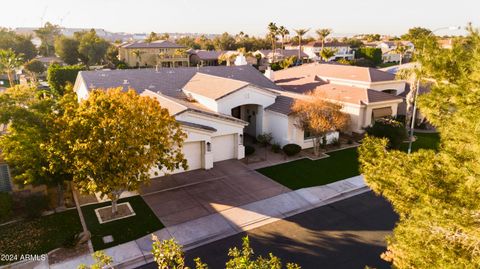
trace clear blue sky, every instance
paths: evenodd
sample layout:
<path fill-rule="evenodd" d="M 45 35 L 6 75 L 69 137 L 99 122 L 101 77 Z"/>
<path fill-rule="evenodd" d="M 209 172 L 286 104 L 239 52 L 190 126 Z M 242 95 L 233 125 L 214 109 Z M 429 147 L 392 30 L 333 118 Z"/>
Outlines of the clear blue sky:
<path fill-rule="evenodd" d="M 368 33 L 399 34 L 414 26 L 421 26 L 433 29 L 445 26 L 458 25 L 464 26 L 470 21 L 480 27 L 480 0 L 405 0 L 401 1 L 369 0 L 341 0 L 337 1 L 307 0 L 243 0 L 239 1 L 223 0 L 17 0 L 1 2 L 0 27 L 35 27 L 40 25 L 42 14 L 44 14 L 44 22 L 49 21 L 66 27 L 99 28 L 117 32 L 193 32 L 220 33 L 225 31 L 236 33 L 242 30 L 247 33 L 257 35 L 264 35 L 267 23 L 273 21 L 290 29 L 297 28 L 331 28 L 338 34 Z M 439 32 L 439 34 L 455 34 L 452 32 Z"/>

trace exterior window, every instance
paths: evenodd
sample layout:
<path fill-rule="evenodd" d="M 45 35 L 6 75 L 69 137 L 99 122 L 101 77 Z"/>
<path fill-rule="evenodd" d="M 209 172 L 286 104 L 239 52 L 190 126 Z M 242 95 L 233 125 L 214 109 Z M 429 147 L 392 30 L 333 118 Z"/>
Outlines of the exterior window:
<path fill-rule="evenodd" d="M 206 150 L 207 152 L 211 152 L 211 144 L 212 143 L 208 142 L 206 144 Z"/>
<path fill-rule="evenodd" d="M 306 130 L 304 132 L 304 140 L 307 140 L 313 138 L 312 133 L 311 135 L 310 131 Z"/>
<path fill-rule="evenodd" d="M 243 145 L 243 134 L 239 134 L 239 145 Z"/>

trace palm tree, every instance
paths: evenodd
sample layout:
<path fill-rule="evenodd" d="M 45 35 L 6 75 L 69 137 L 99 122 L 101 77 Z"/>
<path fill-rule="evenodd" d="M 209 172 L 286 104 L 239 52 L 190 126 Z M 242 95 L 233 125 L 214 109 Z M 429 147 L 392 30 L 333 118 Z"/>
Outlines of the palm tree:
<path fill-rule="evenodd" d="M 289 35 L 290 33 L 288 29 L 283 26 L 280 26 L 278 30 L 278 32 L 281 37 L 282 46 L 282 50 L 284 49 L 285 37 Z"/>
<path fill-rule="evenodd" d="M 331 58 L 334 56 L 335 56 L 336 50 L 329 48 L 324 48 L 320 51 L 320 55 L 322 59 L 326 62 Z"/>
<path fill-rule="evenodd" d="M 277 37 L 279 29 L 274 22 L 270 22 L 268 26 L 268 30 L 269 32 L 268 36 L 271 38 L 272 44 L 272 45 L 273 54 L 272 59 L 273 57 L 272 62 L 275 62 L 276 37 Z"/>
<path fill-rule="evenodd" d="M 6 73 L 9 81 L 10 87 L 13 87 L 15 83 L 14 77 L 13 77 L 15 70 L 19 67 L 24 63 L 23 58 L 23 54 L 21 54 L 17 55 L 12 49 L 7 49 L 9 50 L 0 50 L 0 72 L 2 73 Z"/>
<path fill-rule="evenodd" d="M 311 29 L 294 29 L 297 35 L 299 44 L 298 53 L 298 60 L 301 60 L 301 55 L 302 47 L 301 49 L 302 41 L 302 37 Z"/>
<path fill-rule="evenodd" d="M 316 30 L 316 34 L 318 35 L 319 39 L 321 42 L 322 48 L 321 46 L 321 51 L 323 51 L 326 38 L 331 34 L 331 29 L 325 28 L 321 29 Z"/>
<path fill-rule="evenodd" d="M 401 43 L 402 42 L 397 42 L 396 45 L 395 52 L 399 54 L 400 55 L 399 64 L 400 65 L 402 65 L 403 61 L 403 58 L 408 49 L 408 48 Z"/>
<path fill-rule="evenodd" d="M 141 56 L 143 53 L 141 50 L 137 49 L 133 51 L 132 50 L 132 54 L 137 58 L 138 66 L 139 69 L 140 67 L 141 60 Z"/>

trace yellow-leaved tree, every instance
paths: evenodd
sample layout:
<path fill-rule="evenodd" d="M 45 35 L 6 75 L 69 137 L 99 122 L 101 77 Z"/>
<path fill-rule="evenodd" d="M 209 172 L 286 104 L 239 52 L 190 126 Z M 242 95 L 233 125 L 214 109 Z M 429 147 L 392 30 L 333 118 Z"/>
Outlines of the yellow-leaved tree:
<path fill-rule="evenodd" d="M 180 168 L 188 168 L 181 150 L 186 135 L 173 117 L 152 98 L 140 96 L 132 89 L 126 92 L 118 88 L 103 90 L 98 89 L 90 92 L 88 99 L 81 101 L 78 108 L 65 113 L 64 119 L 68 126 L 65 131 L 70 138 L 71 143 L 70 158 L 72 158 L 72 168 L 73 180 L 81 192 L 92 194 L 98 192 L 112 200 L 112 211 L 115 215 L 117 211 L 116 204 L 121 194 L 126 191 L 136 191 L 144 183 L 150 181 L 149 170 L 157 164 L 159 168 L 171 171 Z"/>
<path fill-rule="evenodd" d="M 302 99 L 297 99 L 292 106 L 292 110 L 297 119 L 295 125 L 305 131 L 310 133 L 310 135 L 313 139 L 314 149 L 314 153 L 317 157 L 320 153 L 320 147 L 324 138 L 329 132 L 346 130 L 348 128 L 350 121 L 349 115 L 341 111 L 343 105 L 328 101 L 322 93 L 317 91 L 308 94 L 308 98 Z"/>

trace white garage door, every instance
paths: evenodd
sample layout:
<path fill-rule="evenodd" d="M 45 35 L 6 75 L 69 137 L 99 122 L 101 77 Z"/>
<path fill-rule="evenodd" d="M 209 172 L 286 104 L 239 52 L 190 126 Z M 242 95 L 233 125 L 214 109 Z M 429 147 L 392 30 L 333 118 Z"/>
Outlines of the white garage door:
<path fill-rule="evenodd" d="M 183 152 L 188 165 L 188 170 L 191 170 L 198 169 L 202 168 L 202 150 L 201 146 L 202 146 L 201 142 L 188 142 L 184 144 L 183 148 Z"/>
<path fill-rule="evenodd" d="M 233 135 L 226 135 L 222 136 L 214 137 L 212 139 L 212 146 L 213 160 L 214 162 L 231 159 L 235 158 L 235 136 Z"/>

